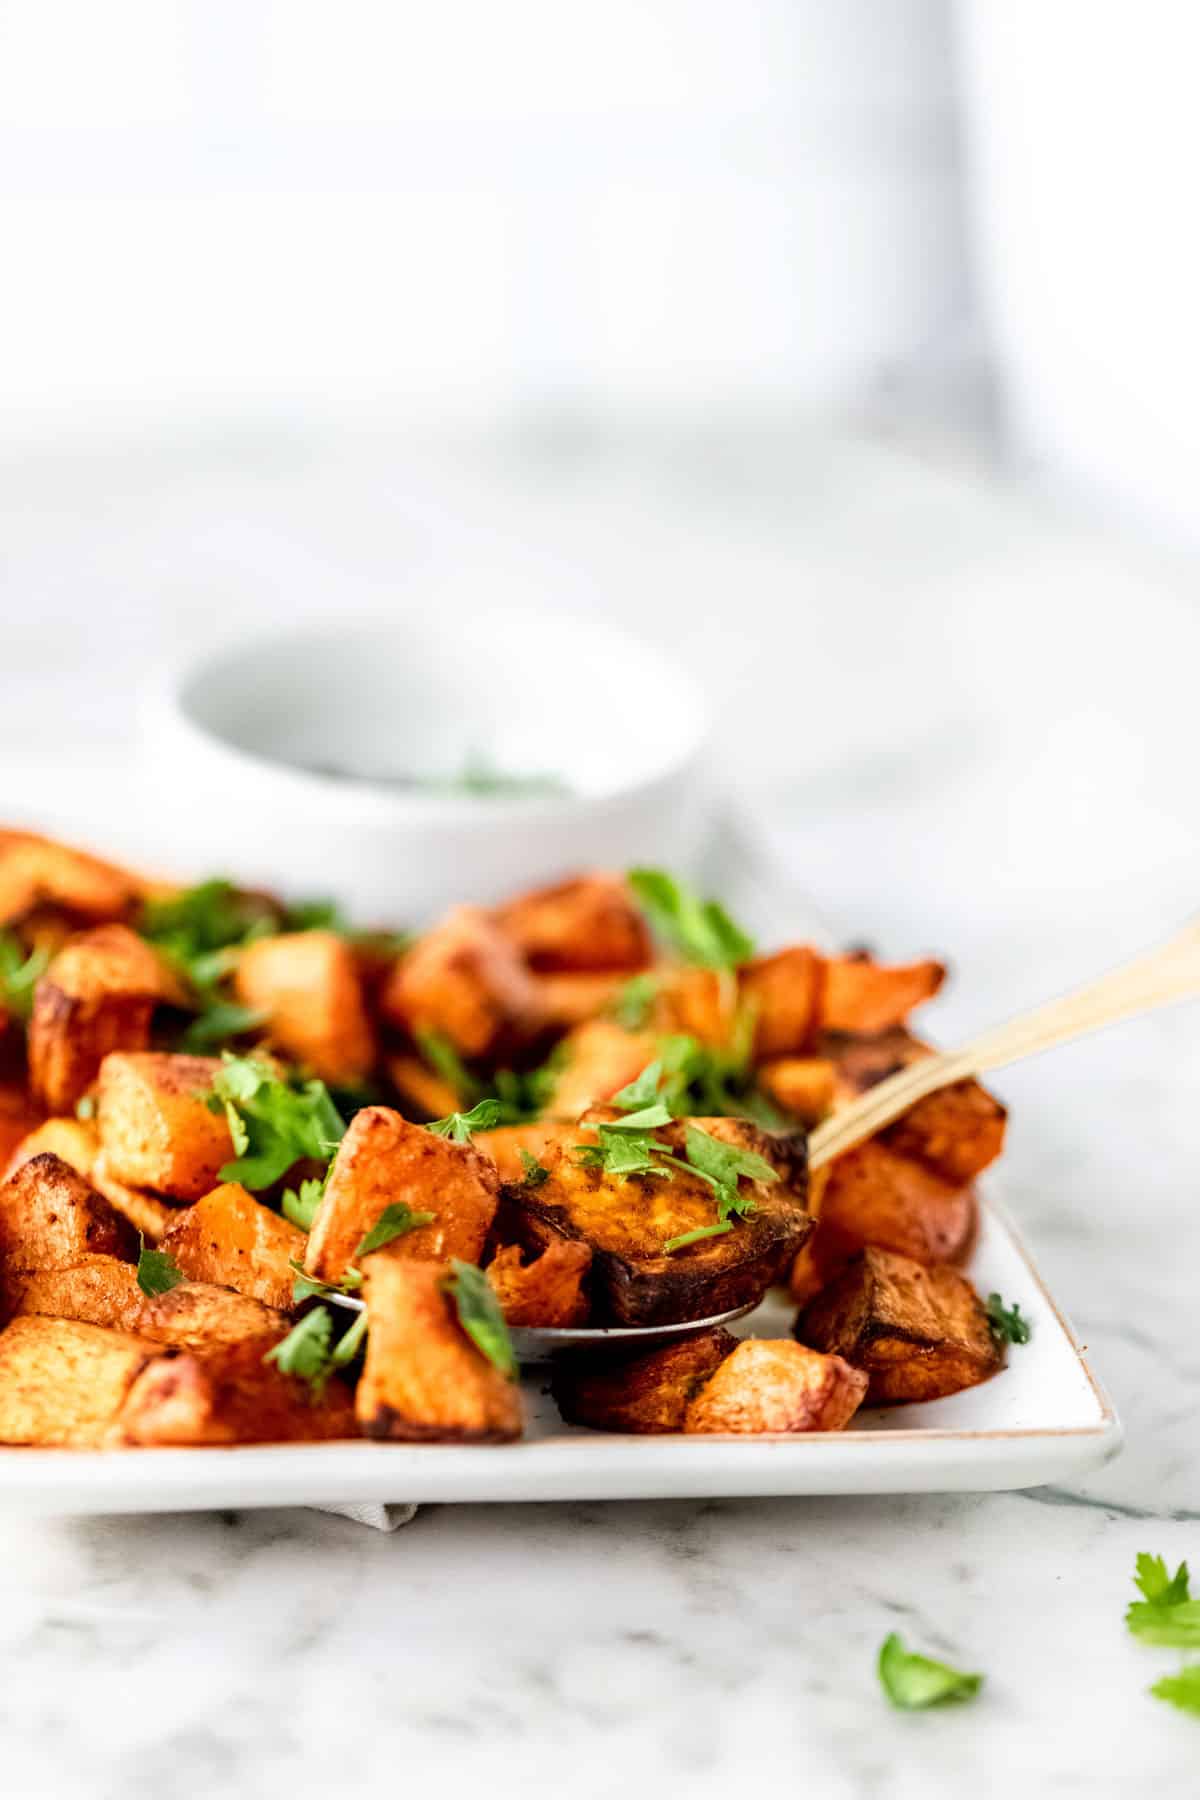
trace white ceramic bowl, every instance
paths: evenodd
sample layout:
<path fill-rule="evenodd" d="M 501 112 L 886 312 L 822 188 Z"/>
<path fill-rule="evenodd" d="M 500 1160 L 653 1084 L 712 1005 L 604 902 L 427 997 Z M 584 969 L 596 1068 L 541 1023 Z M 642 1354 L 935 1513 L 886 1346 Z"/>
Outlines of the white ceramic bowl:
<path fill-rule="evenodd" d="M 506 610 L 469 617 L 397 618 L 306 627 L 210 651 L 154 682 L 144 705 L 145 773 L 157 823 L 165 827 L 171 863 L 180 873 L 224 873 L 291 893 L 335 896 L 361 921 L 417 923 L 456 900 L 486 900 L 582 867 L 686 863 L 702 826 L 705 707 L 692 683 L 657 653 L 602 624 L 549 614 Z M 479 761 L 507 775 L 557 778 L 562 791 L 473 793 L 435 785 Z"/>

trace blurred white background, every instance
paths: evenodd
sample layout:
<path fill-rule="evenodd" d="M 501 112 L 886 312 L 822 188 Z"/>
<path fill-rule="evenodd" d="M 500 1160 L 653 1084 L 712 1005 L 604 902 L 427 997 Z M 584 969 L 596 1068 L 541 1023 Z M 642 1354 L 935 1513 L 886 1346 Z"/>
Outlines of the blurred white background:
<path fill-rule="evenodd" d="M 1190 484 L 1197 457 L 1196 273 L 1185 192 L 1200 130 L 1185 89 L 1200 33 L 1192 10 L 1167 0 L 1147 20 L 1116 0 L 963 0 L 842 0 L 576 0 L 446 0 L 437 8 L 328 0 L 5 0 L 0 9 L 0 564 L 5 636 L 0 742 L 13 805 L 53 776 L 86 809 L 136 743 L 135 690 L 156 659 L 285 618 L 516 598 L 609 615 L 665 646 L 705 680 L 718 711 L 721 778 L 771 814 L 805 881 L 848 924 L 931 941 L 980 929 L 999 939 L 1038 908 L 1154 929 L 1191 888 L 1195 847 L 1193 673 L 1200 644 Z"/>

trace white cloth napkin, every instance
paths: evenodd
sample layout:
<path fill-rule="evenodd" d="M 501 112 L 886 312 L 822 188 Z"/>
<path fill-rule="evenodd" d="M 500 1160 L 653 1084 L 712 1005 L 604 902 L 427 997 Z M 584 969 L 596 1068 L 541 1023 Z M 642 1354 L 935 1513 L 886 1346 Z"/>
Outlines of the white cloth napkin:
<path fill-rule="evenodd" d="M 314 1506 L 308 1509 L 338 1516 L 382 1532 L 391 1532 L 410 1522 L 417 1512 L 417 1505 L 410 1503 L 345 1503 Z"/>

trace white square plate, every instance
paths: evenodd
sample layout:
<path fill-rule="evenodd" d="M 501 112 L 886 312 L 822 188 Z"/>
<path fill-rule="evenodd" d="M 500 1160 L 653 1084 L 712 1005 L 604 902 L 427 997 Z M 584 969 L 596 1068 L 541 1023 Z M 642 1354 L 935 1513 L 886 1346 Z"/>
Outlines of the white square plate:
<path fill-rule="evenodd" d="M 530 1423 L 526 1439 L 512 1446 L 388 1445 L 363 1442 L 221 1449 L 152 1449 L 104 1452 L 0 1449 L 0 1510 L 80 1514 L 373 1502 L 483 1502 L 949 1491 L 1018 1488 L 1082 1474 L 1115 1456 L 1123 1440 L 1120 1422 L 1010 1222 L 993 1201 L 984 1201 L 979 1241 L 969 1270 L 980 1291 L 1017 1302 L 1033 1328 L 1030 1343 L 1010 1349 L 1008 1368 L 981 1386 L 936 1403 L 863 1412 L 846 1432 L 786 1437 L 608 1435 L 565 1426 L 543 1390 L 545 1371 L 531 1370 L 524 1383 Z M 787 1336 L 795 1310 L 773 1298 L 735 1328 L 746 1335 Z"/>

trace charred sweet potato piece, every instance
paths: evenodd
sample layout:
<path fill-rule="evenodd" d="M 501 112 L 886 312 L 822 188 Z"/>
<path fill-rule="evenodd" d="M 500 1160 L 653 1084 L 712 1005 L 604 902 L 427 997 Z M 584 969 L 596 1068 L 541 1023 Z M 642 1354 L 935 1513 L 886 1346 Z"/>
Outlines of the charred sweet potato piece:
<path fill-rule="evenodd" d="M 575 1124 L 551 1120 L 540 1120 L 516 1125 L 498 1127 L 472 1133 L 473 1146 L 494 1162 L 502 1183 L 522 1183 L 527 1176 L 521 1152 L 538 1159 L 547 1146 L 555 1142 L 575 1142 L 579 1135 Z"/>
<path fill-rule="evenodd" d="M 98 1148 L 98 1137 L 94 1123 L 72 1117 L 46 1119 L 20 1141 L 13 1152 L 4 1174 L 5 1180 L 25 1163 L 42 1154 L 48 1153 L 56 1155 L 86 1179 L 90 1180 Z"/>
<path fill-rule="evenodd" d="M 308 1274 L 336 1283 L 356 1258 L 358 1247 L 390 1204 L 406 1203 L 413 1212 L 433 1212 L 433 1221 L 392 1240 L 397 1255 L 439 1261 L 455 1258 L 478 1263 L 495 1215 L 500 1183 L 494 1163 L 471 1147 L 438 1136 L 385 1107 L 365 1107 L 355 1115 L 337 1151 L 309 1235 L 305 1264 Z"/>
<path fill-rule="evenodd" d="M 152 1245 L 158 1244 L 169 1227 L 181 1215 L 178 1207 L 165 1201 L 159 1196 L 118 1181 L 109 1169 L 105 1152 L 101 1148 L 95 1156 L 90 1176 L 91 1183 L 123 1218 Z"/>
<path fill-rule="evenodd" d="M 949 1182 L 929 1168 L 875 1138 L 848 1151 L 833 1161 L 821 1201 L 819 1230 L 832 1257 L 839 1248 L 846 1255 L 868 1243 L 927 1262 L 963 1260 L 973 1240 L 977 1223 L 977 1203 L 971 1188 Z"/>
<path fill-rule="evenodd" d="M 773 1183 L 743 1181 L 741 1190 L 755 1201 L 755 1210 L 723 1235 L 708 1237 L 665 1253 L 664 1242 L 716 1222 L 712 1187 L 688 1170 L 675 1168 L 670 1179 L 636 1175 L 623 1180 L 580 1161 L 570 1145 L 549 1145 L 542 1159 L 550 1174 L 544 1184 L 505 1187 L 501 1223 L 503 1237 L 526 1248 L 543 1247 L 558 1236 L 582 1240 L 593 1250 L 592 1295 L 594 1317 L 626 1324 L 648 1324 L 698 1319 L 757 1300 L 795 1256 L 812 1227 L 805 1203 L 804 1137 L 774 1137 L 745 1121 L 724 1118 L 691 1121 L 715 1138 L 758 1152 L 782 1177 Z M 685 1122 L 675 1122 L 655 1135 L 679 1154 L 684 1148 Z M 586 1124 L 580 1128 L 579 1143 L 594 1141 L 594 1133 Z"/>
<path fill-rule="evenodd" d="M 655 1058 L 656 1038 L 651 1032 L 630 1032 L 611 1019 L 595 1019 L 574 1029 L 560 1041 L 559 1060 L 553 1091 L 546 1108 L 547 1116 L 563 1119 L 577 1119 L 589 1106 L 606 1100 L 632 1080 Z"/>
<path fill-rule="evenodd" d="M 32 834 L 9 833 L 0 838 L 0 926 L 23 920 L 46 905 L 62 909 L 77 921 L 112 921 L 125 919 L 145 889 L 145 883 L 128 872 L 81 851 Z"/>
<path fill-rule="evenodd" d="M 234 977 L 236 995 L 241 1004 L 266 1013 L 269 1038 L 286 1057 L 305 1066 L 326 1082 L 351 1086 L 365 1079 L 375 1064 L 376 1047 L 364 1000 L 363 986 L 353 948 L 342 938 L 326 929 L 283 934 L 251 943 L 241 952 Z"/>
<path fill-rule="evenodd" d="M 845 1358 L 868 1375 L 868 1401 L 874 1404 L 924 1401 L 943 1397 L 985 1380 L 1002 1366 L 1003 1354 L 991 1332 L 986 1312 L 968 1278 L 946 1264 L 927 1266 L 885 1250 L 869 1247 L 799 1315 L 795 1332 L 801 1342 Z"/>
<path fill-rule="evenodd" d="M 158 1191 L 182 1200 L 196 1200 L 214 1187 L 221 1167 L 235 1155 L 225 1114 L 210 1112 L 203 1098 L 222 1066 L 218 1058 L 150 1052 L 116 1052 L 105 1057 L 99 1073 L 97 1123 L 108 1171 L 115 1179 L 132 1187 Z"/>
<path fill-rule="evenodd" d="M 152 1012 L 157 1004 L 186 1005 L 187 996 L 177 975 L 163 956 L 123 925 L 101 925 L 72 939 L 52 961 L 35 989 L 28 1039 L 30 1077 L 33 1093 L 51 1113 L 68 1113 L 95 1078 L 105 1055 L 114 1050 L 144 1050 L 148 1044 Z"/>
<path fill-rule="evenodd" d="M 758 1083 L 771 1101 L 808 1125 L 815 1125 L 832 1109 L 836 1084 L 835 1066 L 828 1058 L 787 1056 L 777 1058 L 763 1064 L 758 1071 Z"/>
<path fill-rule="evenodd" d="M 172 1352 L 157 1356 L 133 1380 L 120 1410 L 104 1440 L 107 1446 L 220 1445 L 328 1440 L 358 1436 L 350 1388 L 335 1375 L 317 1397 L 304 1384 L 264 1360 L 262 1340 L 218 1346 L 201 1355 Z"/>
<path fill-rule="evenodd" d="M 818 1017 L 823 959 L 808 946 L 796 946 L 752 961 L 740 971 L 739 990 L 742 1001 L 753 1009 L 755 1018 L 754 1054 L 757 1061 L 804 1053 L 810 1045 Z"/>
<path fill-rule="evenodd" d="M 510 1244 L 499 1249 L 485 1270 L 509 1326 L 557 1328 L 580 1325 L 587 1321 L 589 1306 L 586 1285 L 593 1255 L 587 1244 L 560 1238 L 527 1263 L 522 1263 L 520 1247 Z"/>
<path fill-rule="evenodd" d="M 304 1259 L 305 1233 L 261 1204 L 241 1185 L 227 1182 L 176 1215 L 162 1238 L 162 1247 L 171 1253 L 180 1269 L 192 1280 L 222 1285 L 284 1311 L 290 1307 L 295 1276 L 289 1261 Z"/>
<path fill-rule="evenodd" d="M 102 1443 L 120 1413 L 134 1380 L 159 1352 L 159 1346 L 135 1335 L 70 1320 L 24 1315 L 13 1320 L 0 1334 L 0 1443 L 23 1445 L 95 1447 Z"/>
<path fill-rule="evenodd" d="M 881 1140 L 900 1153 L 917 1159 L 951 1182 L 965 1184 L 982 1172 L 1001 1153 L 1006 1127 L 1006 1108 L 976 1080 L 965 1080 L 925 1097 L 880 1134 Z M 835 1071 L 835 1106 L 850 1102 L 886 1077 L 932 1054 L 930 1047 L 900 1027 L 874 1036 L 861 1038 L 832 1035 L 826 1040 L 827 1052 Z"/>
<path fill-rule="evenodd" d="M 493 916 L 502 931 L 516 944 L 532 969 L 543 971 L 638 971 L 650 962 L 651 942 L 644 918 L 622 876 L 594 871 L 523 895 L 496 909 Z"/>
<path fill-rule="evenodd" d="M 687 1433 L 793 1433 L 843 1430 L 861 1403 L 867 1388 L 867 1377 L 838 1355 L 824 1355 L 788 1340 L 743 1340 L 709 1377 L 687 1406 L 683 1427 Z"/>
<path fill-rule="evenodd" d="M 552 1366 L 551 1392 L 565 1421 L 603 1431 L 654 1434 L 682 1431 L 689 1404 L 708 1379 L 737 1347 L 738 1339 L 719 1326 L 632 1357 L 600 1357 L 586 1352 L 562 1358 Z"/>
<path fill-rule="evenodd" d="M 136 1236 L 126 1221 L 73 1168 L 53 1154 L 43 1153 L 23 1164 L 0 1188 L 0 1266 L 8 1270 L 43 1270 L 66 1267 L 89 1253 L 129 1258 L 136 1254 Z"/>
<path fill-rule="evenodd" d="M 511 1041 L 523 1038 L 540 1025 L 537 990 L 521 951 L 482 908 L 463 906 L 455 910 L 399 958 L 382 989 L 380 1003 L 385 1019 L 416 1037 L 427 1031 L 446 1037 L 462 1056 L 482 1056 Z"/>
<path fill-rule="evenodd" d="M 11 1312 L 68 1318 L 131 1332 L 162 1344 L 200 1352 L 228 1344 L 262 1340 L 267 1348 L 288 1332 L 290 1322 L 282 1312 L 229 1289 L 205 1283 L 183 1282 L 162 1295 L 147 1296 L 138 1285 L 136 1265 L 107 1256 L 88 1254 L 68 1268 L 13 1275 L 5 1282 L 4 1292 Z"/>
<path fill-rule="evenodd" d="M 865 955 L 848 955 L 826 959 L 820 1002 L 820 1024 L 824 1030 L 860 1033 L 877 1033 L 904 1022 L 910 1012 L 937 993 L 945 978 L 945 966 L 930 959 L 907 965 L 884 967 Z"/>
<path fill-rule="evenodd" d="M 364 1296 L 370 1321 L 364 1370 L 356 1392 L 356 1411 L 362 1430 L 367 1437 L 414 1441 L 505 1442 L 519 1437 L 523 1426 L 519 1385 L 506 1379 L 461 1329 L 453 1299 L 444 1289 L 447 1265 L 399 1257 L 389 1247 L 363 1259 Z"/>

